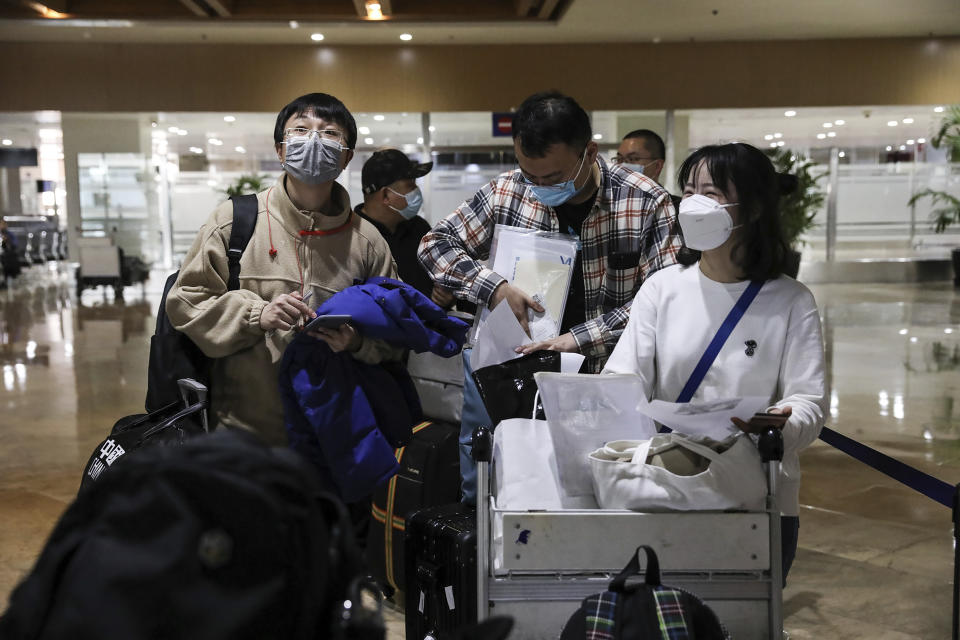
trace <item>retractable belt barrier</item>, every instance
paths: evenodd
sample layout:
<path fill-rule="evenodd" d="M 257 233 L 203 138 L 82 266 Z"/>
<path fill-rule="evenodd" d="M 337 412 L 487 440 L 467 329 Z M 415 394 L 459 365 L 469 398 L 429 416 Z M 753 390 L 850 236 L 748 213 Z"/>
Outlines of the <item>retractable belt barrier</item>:
<path fill-rule="evenodd" d="M 947 483 L 824 426 L 821 431 L 820 439 L 857 460 L 864 463 L 929 498 L 952 510 L 952 516 L 954 528 L 954 563 L 952 640 L 960 640 L 960 484 L 952 486 Z"/>

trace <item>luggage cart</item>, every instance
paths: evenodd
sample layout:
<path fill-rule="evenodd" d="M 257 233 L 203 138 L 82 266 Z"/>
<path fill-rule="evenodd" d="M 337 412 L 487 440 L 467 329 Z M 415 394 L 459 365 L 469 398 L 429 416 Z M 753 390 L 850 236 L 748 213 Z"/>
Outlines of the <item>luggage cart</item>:
<path fill-rule="evenodd" d="M 491 615 L 508 615 L 516 619 L 512 639 L 556 638 L 584 597 L 604 591 L 641 543 L 652 546 L 659 555 L 663 584 L 684 589 L 703 599 L 715 612 L 734 638 L 767 638 L 779 640 L 782 633 L 782 592 L 780 514 L 775 497 L 783 451 L 782 433 L 774 428 L 761 435 L 758 444 L 767 473 L 768 489 L 764 511 L 716 511 L 653 513 L 613 510 L 554 510 L 526 511 L 498 509 L 490 488 L 491 431 L 481 427 L 474 433 L 474 455 L 478 468 L 477 529 L 477 610 L 480 621 Z"/>

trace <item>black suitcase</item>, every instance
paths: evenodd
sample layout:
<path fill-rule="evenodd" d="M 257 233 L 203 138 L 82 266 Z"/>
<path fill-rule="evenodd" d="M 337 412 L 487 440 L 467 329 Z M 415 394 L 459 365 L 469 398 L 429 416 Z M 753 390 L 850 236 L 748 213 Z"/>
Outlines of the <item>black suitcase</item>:
<path fill-rule="evenodd" d="M 395 453 L 401 470 L 374 492 L 372 499 L 372 515 L 366 545 L 366 559 L 371 574 L 394 590 L 402 590 L 405 584 L 404 559 L 405 522 L 408 516 L 423 508 L 457 502 L 459 489 L 459 454 L 458 443 L 459 427 L 448 423 L 426 421 L 414 427 L 411 441 L 404 447 L 398 448 Z"/>
<path fill-rule="evenodd" d="M 421 640 L 428 637 L 437 640 L 453 637 L 453 632 L 477 621 L 476 599 L 476 513 L 473 508 L 457 503 L 424 509 L 413 514 L 406 522 L 406 572 L 405 615 L 407 640 Z"/>

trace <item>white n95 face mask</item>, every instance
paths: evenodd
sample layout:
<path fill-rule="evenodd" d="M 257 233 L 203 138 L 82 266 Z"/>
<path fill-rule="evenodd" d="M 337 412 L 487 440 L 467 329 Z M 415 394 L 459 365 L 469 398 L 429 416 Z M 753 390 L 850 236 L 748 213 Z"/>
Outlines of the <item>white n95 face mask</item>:
<path fill-rule="evenodd" d="M 735 227 L 726 208 L 738 203 L 721 204 L 709 197 L 699 194 L 695 194 L 683 199 L 680 204 L 678 218 L 683 234 L 685 244 L 688 248 L 701 251 L 714 249 L 724 244 Z"/>

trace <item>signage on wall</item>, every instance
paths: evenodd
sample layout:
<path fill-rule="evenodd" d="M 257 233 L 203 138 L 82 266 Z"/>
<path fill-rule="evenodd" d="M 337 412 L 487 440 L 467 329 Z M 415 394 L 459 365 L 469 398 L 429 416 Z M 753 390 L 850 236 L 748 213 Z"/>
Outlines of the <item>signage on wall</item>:
<path fill-rule="evenodd" d="M 512 137 L 512 126 L 513 112 L 494 112 L 492 115 L 492 133 L 493 137 Z"/>

